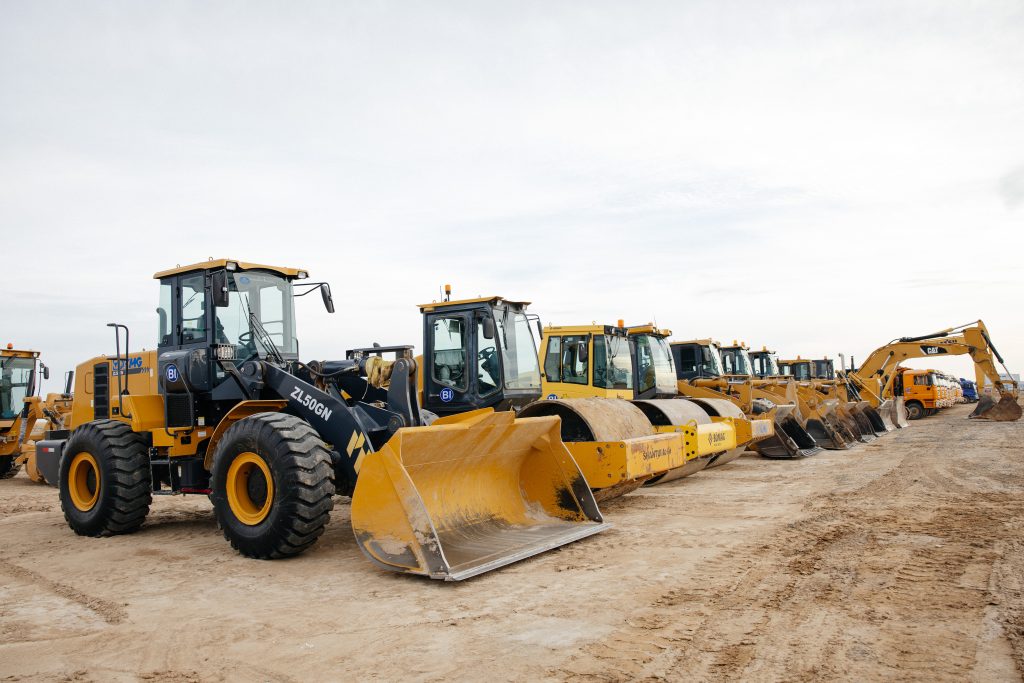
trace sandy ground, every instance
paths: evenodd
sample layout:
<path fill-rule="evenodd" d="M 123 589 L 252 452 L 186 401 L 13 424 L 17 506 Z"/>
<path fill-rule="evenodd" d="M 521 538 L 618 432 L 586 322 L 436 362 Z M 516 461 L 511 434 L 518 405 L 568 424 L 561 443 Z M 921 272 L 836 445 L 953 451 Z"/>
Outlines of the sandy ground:
<path fill-rule="evenodd" d="M 632 494 L 603 506 L 612 531 L 461 584 L 448 584 L 378 571 L 358 551 L 349 528 L 347 504 L 339 502 L 327 532 L 315 549 L 292 561 L 259 562 L 237 556 L 219 534 L 206 498 L 158 499 L 140 533 L 108 539 L 76 538 L 62 521 L 54 490 L 33 484 L 22 475 L 0 483 L 0 680 L 291 681 L 369 679 L 460 680 L 1022 680 L 1024 651 L 1024 423 L 969 422 L 963 405 L 849 452 L 828 452 L 797 463 L 746 456 L 718 470 Z"/>

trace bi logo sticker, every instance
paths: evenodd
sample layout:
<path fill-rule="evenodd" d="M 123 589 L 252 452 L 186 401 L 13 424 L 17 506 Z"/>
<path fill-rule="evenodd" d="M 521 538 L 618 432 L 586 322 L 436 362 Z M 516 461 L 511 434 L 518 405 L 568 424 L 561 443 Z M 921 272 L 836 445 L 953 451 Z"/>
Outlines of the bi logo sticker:
<path fill-rule="evenodd" d="M 455 396 L 454 391 L 450 388 L 446 387 L 441 390 L 439 396 L 442 401 L 446 403 L 451 402 Z"/>
<path fill-rule="evenodd" d="M 173 364 L 169 364 L 166 368 L 165 372 L 166 378 L 168 382 L 177 382 L 179 379 L 179 375 L 177 367 Z"/>

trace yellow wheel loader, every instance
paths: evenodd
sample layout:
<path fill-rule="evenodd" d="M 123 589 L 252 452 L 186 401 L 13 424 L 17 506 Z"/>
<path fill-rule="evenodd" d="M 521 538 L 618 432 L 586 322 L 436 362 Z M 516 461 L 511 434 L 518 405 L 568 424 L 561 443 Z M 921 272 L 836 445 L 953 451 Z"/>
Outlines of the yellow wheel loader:
<path fill-rule="evenodd" d="M 30 479 L 37 482 L 44 481 L 36 466 L 35 443 L 49 430 L 60 429 L 69 404 L 68 397 L 61 394 L 49 394 L 45 400 L 35 395 L 40 379 L 49 379 L 49 368 L 39 360 L 39 352 L 14 349 L 12 344 L 8 344 L 6 349 L 0 350 L 0 479 L 12 478 L 24 466 Z"/>
<path fill-rule="evenodd" d="M 783 376 L 792 377 L 796 382 L 798 401 L 801 413 L 806 420 L 808 431 L 822 444 L 839 450 L 851 448 L 859 441 L 868 441 L 867 437 L 863 436 L 858 424 L 849 411 L 845 403 L 834 397 L 830 397 L 818 390 L 810 360 L 797 356 L 796 359 L 779 359 L 779 366 Z"/>
<path fill-rule="evenodd" d="M 940 358 L 950 355 L 970 355 L 975 365 L 976 380 L 980 398 L 977 407 L 970 417 L 1000 421 L 1012 421 L 1021 419 L 1022 409 L 1019 403 L 1019 386 L 1011 377 L 1003 359 L 994 346 L 987 328 L 980 319 L 971 323 L 949 328 L 932 334 L 895 339 L 873 351 L 859 368 L 845 371 L 844 375 L 874 407 L 895 398 L 894 383 L 899 374 L 896 370 L 900 362 L 909 358 Z M 980 396 L 987 379 L 999 397 L 998 401 L 990 396 Z M 1006 376 L 1001 376 L 996 366 L 996 360 L 1002 366 Z M 901 420 L 906 421 L 905 408 Z"/>
<path fill-rule="evenodd" d="M 776 365 L 765 377 L 754 376 L 749 358 L 744 350 L 730 354 L 728 372 L 725 367 L 720 345 L 710 338 L 671 342 L 671 350 L 675 364 L 678 392 L 696 401 L 728 400 L 749 418 L 771 420 L 774 428 L 770 437 L 750 443 L 750 448 L 765 458 L 784 459 L 808 457 L 821 452 L 822 448 L 807 431 L 798 411 L 795 382 L 778 376 Z M 774 355 L 767 360 L 774 362 Z"/>
<path fill-rule="evenodd" d="M 782 360 L 779 365 L 784 373 L 810 378 L 798 382 L 798 393 L 802 392 L 816 400 L 820 400 L 819 396 L 824 397 L 842 427 L 847 438 L 864 443 L 873 442 L 876 437 L 868 417 L 864 415 L 858 402 L 849 400 L 845 392 L 840 392 L 834 373 L 834 367 L 832 361 L 826 358 L 820 360 L 804 359 L 799 356 L 794 360 Z"/>
<path fill-rule="evenodd" d="M 327 283 L 308 283 L 306 271 L 221 259 L 159 272 L 159 334 L 155 351 L 131 351 L 127 328 L 114 322 L 116 354 L 91 359 L 77 367 L 68 438 L 46 439 L 37 444 L 39 466 L 48 480 L 57 481 L 65 520 L 78 535 L 101 536 L 133 532 L 143 525 L 154 495 L 208 494 L 224 537 L 242 555 L 265 560 L 297 555 L 314 544 L 327 525 L 335 493 L 351 497 L 351 523 L 359 547 L 382 568 L 448 580 L 464 579 L 602 531 L 605 526 L 586 481 L 560 438 L 555 418 L 517 419 L 513 413 L 483 409 L 436 420 L 428 427 L 418 405 L 416 362 L 404 357 L 389 365 L 386 387 L 370 358 L 303 362 L 299 360 L 293 299 L 319 290 L 328 312 L 335 310 Z"/>
<path fill-rule="evenodd" d="M 826 358 L 811 360 L 815 388 L 828 397 L 836 399 L 849 416 L 855 421 L 857 429 L 861 432 L 861 441 L 870 441 L 874 437 L 882 436 L 895 429 L 895 425 L 888 421 L 865 400 L 861 398 L 856 388 L 851 383 L 835 371 L 834 359 Z"/>

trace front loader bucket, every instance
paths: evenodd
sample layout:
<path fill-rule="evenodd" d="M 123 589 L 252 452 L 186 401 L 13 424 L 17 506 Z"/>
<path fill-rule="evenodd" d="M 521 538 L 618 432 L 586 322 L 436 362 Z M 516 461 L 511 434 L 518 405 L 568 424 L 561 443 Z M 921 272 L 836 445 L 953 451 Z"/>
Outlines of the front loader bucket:
<path fill-rule="evenodd" d="M 818 453 L 823 450 L 793 415 L 796 406 L 790 405 L 777 406 L 774 414 L 775 432 L 772 437 L 752 444 L 753 448 L 763 457 L 775 459 L 807 457 Z"/>
<path fill-rule="evenodd" d="M 843 450 L 851 448 L 851 438 L 831 414 L 808 418 L 805 423 L 805 428 L 818 445 L 828 450 Z"/>
<path fill-rule="evenodd" d="M 858 414 L 862 415 L 865 421 L 866 427 L 876 436 L 882 436 L 891 431 L 892 427 L 887 427 L 883 418 L 867 401 L 862 400 L 854 403 L 853 410 Z"/>
<path fill-rule="evenodd" d="M 891 399 L 886 399 L 880 403 L 877 408 L 872 407 L 868 402 L 864 411 L 869 417 L 877 433 L 880 433 L 877 428 L 881 427 L 886 433 L 893 431 L 898 428 L 895 402 Z"/>
<path fill-rule="evenodd" d="M 857 440 L 863 443 L 868 443 L 873 442 L 876 438 L 870 422 L 866 416 L 858 410 L 856 402 L 847 402 L 840 411 L 844 418 L 844 422 L 851 430 Z"/>
<path fill-rule="evenodd" d="M 910 427 L 905 401 L 902 396 L 891 400 L 891 413 L 892 419 L 896 427 L 900 429 L 904 429 Z M 889 402 L 890 400 L 885 401 L 880 408 Z"/>
<path fill-rule="evenodd" d="M 431 426 L 400 429 L 379 451 L 365 455 L 352 499 L 351 519 L 358 545 L 376 563 L 387 569 L 452 581 L 463 580 L 599 532 L 607 528 L 588 485 L 559 436 L 558 417 L 517 418 L 510 412 L 493 412 L 487 409 L 436 420 Z"/>
<path fill-rule="evenodd" d="M 985 419 L 996 421 L 1018 421 L 1024 413 L 1016 398 L 1009 394 L 1003 395 L 997 403 L 990 395 L 985 394 L 980 396 L 976 408 L 969 416 L 970 418 Z"/>

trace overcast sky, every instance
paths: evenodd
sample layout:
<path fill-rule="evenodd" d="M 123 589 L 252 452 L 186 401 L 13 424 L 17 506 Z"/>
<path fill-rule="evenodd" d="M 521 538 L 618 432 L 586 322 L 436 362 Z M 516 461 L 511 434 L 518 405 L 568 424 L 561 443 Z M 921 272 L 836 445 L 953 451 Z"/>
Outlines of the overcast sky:
<path fill-rule="evenodd" d="M 371 342 L 420 344 L 419 302 L 434 300 L 445 281 L 460 295 L 495 294 L 535 302 L 531 309 L 553 324 L 656 320 L 681 339 L 707 336 L 775 347 L 783 356 L 850 353 L 859 358 L 895 336 L 920 334 L 983 317 L 1014 372 L 1024 370 L 1024 3 L 1016 1 L 698 2 L 61 2 L 0 0 L 0 274 L 5 287 L 0 342 L 38 349 L 58 373 L 93 355 L 114 352 L 110 320 L 131 325 L 134 347 L 155 345 L 156 270 L 218 256 L 300 267 L 333 284 L 337 315 L 326 315 L 316 296 L 299 300 L 303 359 L 342 358 L 346 348 Z"/>

